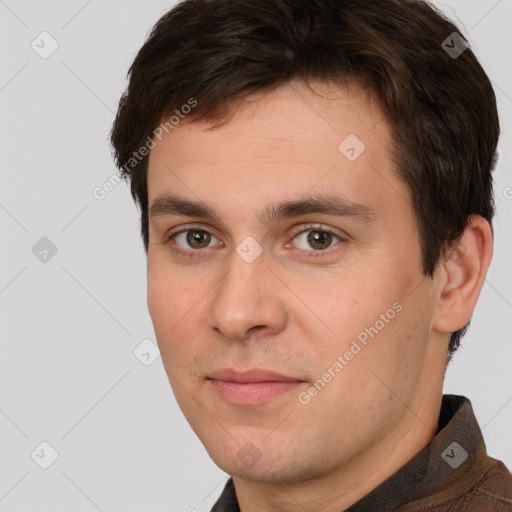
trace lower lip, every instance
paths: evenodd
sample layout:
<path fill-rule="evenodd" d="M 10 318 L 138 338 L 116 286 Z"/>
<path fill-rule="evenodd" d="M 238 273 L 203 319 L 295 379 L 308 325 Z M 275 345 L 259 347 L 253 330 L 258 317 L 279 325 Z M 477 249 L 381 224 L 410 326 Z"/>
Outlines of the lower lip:
<path fill-rule="evenodd" d="M 265 403 L 285 393 L 295 390 L 303 383 L 296 381 L 279 382 L 275 381 L 268 382 L 246 383 L 216 380 L 210 379 L 209 381 L 214 390 L 225 400 L 232 403 L 243 405 L 256 405 Z"/>

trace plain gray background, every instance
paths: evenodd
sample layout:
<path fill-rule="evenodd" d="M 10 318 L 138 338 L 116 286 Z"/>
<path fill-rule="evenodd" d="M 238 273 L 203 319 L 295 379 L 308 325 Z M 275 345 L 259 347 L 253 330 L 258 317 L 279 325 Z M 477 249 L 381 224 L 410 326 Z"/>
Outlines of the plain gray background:
<path fill-rule="evenodd" d="M 0 383 L 0 510 L 4 512 L 37 511 L 41 512 L 190 511 L 209 511 L 220 492 L 227 476 L 215 466 L 178 409 L 160 359 L 154 348 L 155 339 L 146 303 L 146 260 L 139 234 L 138 213 L 123 181 L 98 200 L 92 192 L 116 175 L 107 140 L 128 67 L 150 28 L 174 1 L 80 0 L 0 0 L 0 138 L 1 142 L 0 233 L 1 240 L 0 291 L 1 338 Z M 495 224 L 495 256 L 469 331 L 447 374 L 445 392 L 467 395 L 471 400 L 491 454 L 512 467 L 512 396 L 510 320 L 512 313 L 512 278 L 509 268 L 512 257 L 512 177 L 511 173 L 512 91 L 511 53 L 512 47 L 512 0 L 451 0 L 437 3 L 466 26 L 466 35 L 495 85 L 502 122 L 501 157 L 495 176 L 498 214 Z"/>

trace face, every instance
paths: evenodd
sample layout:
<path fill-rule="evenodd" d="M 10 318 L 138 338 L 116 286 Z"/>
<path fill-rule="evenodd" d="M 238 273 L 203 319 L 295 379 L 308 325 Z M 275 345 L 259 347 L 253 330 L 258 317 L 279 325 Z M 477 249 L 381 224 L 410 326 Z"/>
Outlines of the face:
<path fill-rule="evenodd" d="M 225 472 L 255 482 L 295 482 L 314 478 L 361 459 L 385 439 L 399 441 L 404 432 L 418 427 L 419 422 L 409 411 L 426 400 L 433 361 L 431 322 L 435 305 L 435 280 L 422 275 L 418 227 L 411 208 L 410 192 L 398 176 L 391 154 L 391 131 L 380 108 L 371 95 L 355 85 L 343 88 L 318 84 L 314 92 L 297 82 L 242 103 L 225 125 L 212 129 L 209 121 L 183 123 L 164 136 L 149 153 L 148 184 L 150 215 L 148 261 L 148 305 L 166 372 L 181 410 L 213 459 Z"/>

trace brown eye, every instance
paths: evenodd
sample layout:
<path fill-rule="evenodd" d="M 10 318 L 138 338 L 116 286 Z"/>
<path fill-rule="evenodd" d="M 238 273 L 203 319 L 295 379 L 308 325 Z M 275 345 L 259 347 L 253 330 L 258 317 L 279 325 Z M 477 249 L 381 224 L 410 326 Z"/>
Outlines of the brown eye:
<path fill-rule="evenodd" d="M 319 229 L 317 228 L 313 229 L 309 228 L 300 232 L 294 237 L 294 244 L 297 248 L 311 252 L 318 251 L 324 251 L 342 241 L 340 237 L 327 229 Z"/>
<path fill-rule="evenodd" d="M 196 229 L 188 229 L 176 233 L 168 237 L 166 244 L 172 242 L 184 251 L 188 251 L 189 253 L 198 252 L 201 250 L 213 245 L 221 245 L 219 240 L 212 234 L 206 230 Z"/>
<path fill-rule="evenodd" d="M 190 230 L 186 232 L 186 241 L 189 247 L 196 249 L 201 249 L 207 247 L 211 242 L 211 234 L 205 231 L 197 230 Z"/>
<path fill-rule="evenodd" d="M 307 239 L 309 244 L 313 249 L 318 250 L 322 250 L 330 247 L 333 238 L 332 234 L 324 231 L 309 231 Z"/>

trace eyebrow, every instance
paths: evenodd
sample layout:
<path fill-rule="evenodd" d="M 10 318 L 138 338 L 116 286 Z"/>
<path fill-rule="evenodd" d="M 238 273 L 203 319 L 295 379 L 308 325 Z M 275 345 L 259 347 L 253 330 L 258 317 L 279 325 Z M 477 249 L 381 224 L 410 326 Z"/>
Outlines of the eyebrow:
<path fill-rule="evenodd" d="M 263 223 L 271 224 L 282 219 L 317 213 L 343 217 L 349 217 L 369 223 L 376 219 L 375 211 L 371 208 L 336 195 L 320 195 L 318 196 L 307 196 L 297 200 L 290 200 L 267 206 L 258 213 L 258 217 Z M 220 216 L 212 207 L 201 201 L 194 201 L 172 194 L 166 194 L 157 197 L 152 203 L 149 213 L 150 219 L 161 216 L 183 215 L 189 217 L 197 217 L 214 219 L 222 223 Z"/>

